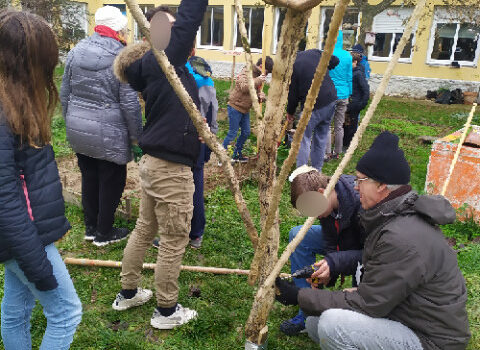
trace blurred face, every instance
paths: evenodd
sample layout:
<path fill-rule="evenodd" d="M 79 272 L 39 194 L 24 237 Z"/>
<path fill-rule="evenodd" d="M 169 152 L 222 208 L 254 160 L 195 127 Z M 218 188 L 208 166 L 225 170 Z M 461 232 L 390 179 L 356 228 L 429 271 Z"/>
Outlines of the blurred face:
<path fill-rule="evenodd" d="M 325 212 L 319 216 L 318 217 L 319 219 L 327 217 L 335 210 L 338 209 L 338 201 L 337 196 L 335 190 L 333 190 L 330 194 L 328 198 L 328 206 Z M 325 190 L 323 189 L 319 189 L 319 192 L 323 194 Z"/>
<path fill-rule="evenodd" d="M 372 208 L 381 201 L 388 196 L 390 192 L 387 188 L 385 184 L 381 184 L 375 180 L 371 179 L 364 174 L 357 171 L 356 174 L 357 179 L 355 189 L 359 192 L 360 196 L 360 200 L 362 208 L 366 210 Z"/>

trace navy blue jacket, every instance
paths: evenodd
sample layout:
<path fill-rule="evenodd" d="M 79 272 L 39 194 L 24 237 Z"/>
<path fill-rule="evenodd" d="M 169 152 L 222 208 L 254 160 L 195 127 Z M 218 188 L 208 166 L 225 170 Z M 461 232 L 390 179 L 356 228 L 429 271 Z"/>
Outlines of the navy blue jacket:
<path fill-rule="evenodd" d="M 365 76 L 364 67 L 359 65 L 353 69 L 353 90 L 348 107 L 349 112 L 351 112 L 352 116 L 356 116 L 361 110 L 365 108 L 368 103 L 369 97 L 370 92 L 368 83 Z"/>
<path fill-rule="evenodd" d="M 200 144 L 197 131 L 187 112 L 171 86 L 151 50 L 140 59 L 131 64 L 125 71 L 129 83 L 133 89 L 141 92 L 145 101 L 146 123 L 139 141 L 139 145 L 145 153 L 155 157 L 193 167 L 197 159 L 200 149 Z M 200 103 L 195 79 L 189 72 L 185 65 L 190 54 L 198 28 L 202 20 L 208 1 L 204 0 L 182 0 L 178 10 L 176 21 L 172 29 L 170 42 L 165 53 L 180 79 L 183 85 L 198 107 Z"/>
<path fill-rule="evenodd" d="M 53 274 L 52 266 L 47 257 L 44 247 L 58 240 L 70 229 L 70 225 L 65 216 L 65 210 L 62 189 L 53 150 L 50 145 L 39 148 L 34 148 L 27 145 L 21 145 L 17 137 L 13 135 L 3 118 L 0 114 L 0 263 L 11 259 L 15 259 L 29 281 L 35 284 L 36 288 L 40 290 L 50 290 L 57 287 L 57 282 Z M 24 179 L 32 212 L 33 222 L 28 213 L 26 198 L 22 184 L 21 175 Z"/>
<path fill-rule="evenodd" d="M 342 175 L 335 187 L 336 192 L 339 205 L 338 211 L 327 217 L 320 220 L 322 228 L 324 244 L 325 244 L 325 258 L 330 268 L 331 280 L 329 285 L 333 285 L 340 274 L 347 275 L 354 275 L 358 264 L 362 259 L 362 253 L 365 237 L 365 231 L 359 222 L 358 213 L 360 206 L 360 201 L 358 192 L 354 190 L 354 181 L 355 177 L 350 175 Z"/>
<path fill-rule="evenodd" d="M 315 72 L 322 55 L 322 51 L 315 49 L 299 52 L 298 53 L 293 67 L 293 71 L 290 85 L 288 98 L 287 113 L 293 115 L 300 101 L 302 109 L 306 98 L 314 77 Z M 335 87 L 328 71 L 327 70 L 314 107 L 314 110 L 324 107 L 337 100 L 337 95 Z M 330 70 L 338 66 L 339 60 L 336 56 L 332 56 L 329 63 L 328 69 Z"/>

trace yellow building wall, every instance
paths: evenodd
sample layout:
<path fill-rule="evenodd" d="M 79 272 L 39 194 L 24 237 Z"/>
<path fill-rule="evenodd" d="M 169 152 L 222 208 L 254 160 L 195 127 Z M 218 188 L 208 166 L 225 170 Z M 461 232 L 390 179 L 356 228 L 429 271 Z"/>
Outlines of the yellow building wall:
<path fill-rule="evenodd" d="M 429 2 L 429 15 L 425 17 L 419 22 L 414 51 L 410 63 L 398 63 L 394 71 L 394 75 L 404 76 L 474 81 L 480 81 L 480 67 L 477 61 L 474 67 L 454 68 L 450 66 L 427 64 L 427 58 L 435 5 L 444 5 L 443 0 L 435 0 L 435 2 Z M 209 6 L 224 6 L 224 36 L 223 47 L 216 49 L 198 49 L 196 54 L 208 60 L 232 62 L 232 56 L 224 53 L 233 49 L 234 17 L 234 0 L 209 0 Z M 308 24 L 307 49 L 318 47 L 319 41 L 322 7 L 334 7 L 335 1 L 323 1 L 322 5 L 313 9 Z M 273 35 L 275 16 L 275 10 L 273 6 L 266 6 L 264 16 L 264 31 L 266 35 L 265 39 L 267 44 L 266 53 L 273 56 Z M 90 16 L 89 33 L 93 33 L 94 23 L 93 15 L 98 8 L 107 4 L 124 4 L 123 0 L 87 0 L 82 2 L 87 3 Z M 150 5 L 169 5 L 176 6 L 180 5 L 180 0 L 138 0 L 139 4 Z M 369 60 L 373 73 L 382 74 L 386 69 L 388 62 L 381 62 Z M 131 15 L 127 8 L 127 15 L 129 19 L 130 41 L 133 41 L 133 33 L 134 23 Z M 260 0 L 242 0 L 242 6 L 259 6 Z M 244 54 L 236 57 L 236 62 L 245 62 Z M 254 61 L 261 57 L 261 53 L 253 52 Z"/>

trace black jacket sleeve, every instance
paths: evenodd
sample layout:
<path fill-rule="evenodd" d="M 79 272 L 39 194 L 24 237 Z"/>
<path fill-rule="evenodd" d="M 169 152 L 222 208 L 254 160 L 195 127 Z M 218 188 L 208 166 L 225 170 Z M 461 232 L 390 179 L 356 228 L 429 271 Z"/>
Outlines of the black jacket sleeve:
<path fill-rule="evenodd" d="M 198 28 L 201 23 L 208 4 L 208 0 L 182 0 L 178 10 L 176 20 L 172 29 L 170 42 L 165 52 L 170 62 L 173 66 L 181 66 L 185 65 L 193 47 Z"/>
<path fill-rule="evenodd" d="M 330 61 L 329 60 L 328 70 L 331 70 L 335 68 L 339 63 L 340 62 L 338 57 L 334 55 L 332 55 Z"/>
<path fill-rule="evenodd" d="M 288 98 L 287 103 L 287 113 L 293 116 L 295 112 L 297 107 L 300 100 L 298 96 L 298 91 L 299 87 L 298 80 L 298 66 L 294 62 L 293 69 L 293 70 L 291 78 L 291 82 L 289 88 Z"/>
<path fill-rule="evenodd" d="M 363 75 L 363 71 L 359 80 L 359 84 L 361 92 L 360 105 L 360 110 L 361 110 L 366 107 L 368 103 L 370 95 L 370 91 L 369 86 L 364 74 Z"/>
<path fill-rule="evenodd" d="M 38 235 L 37 230 L 30 218 L 27 209 L 20 179 L 20 175 L 15 162 L 15 140 L 13 135 L 5 124 L 0 120 L 0 235 L 0 244 L 8 249 L 11 255 L 18 263 L 28 280 L 36 285 L 37 289 L 42 290 L 50 290 L 56 288 L 58 284 L 53 274 L 53 269 L 51 264 L 47 257 L 42 241 Z"/>
<path fill-rule="evenodd" d="M 333 252 L 326 254 L 324 258 L 327 262 L 330 269 L 331 282 L 329 284 L 334 284 L 339 275 L 355 275 L 358 264 L 362 262 L 362 250 L 348 250 L 346 251 L 341 251 Z"/>

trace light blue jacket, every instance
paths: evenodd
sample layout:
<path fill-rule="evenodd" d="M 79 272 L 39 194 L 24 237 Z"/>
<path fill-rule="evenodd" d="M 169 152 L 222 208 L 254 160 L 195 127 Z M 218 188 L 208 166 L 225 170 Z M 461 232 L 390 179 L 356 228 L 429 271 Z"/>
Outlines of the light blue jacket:
<path fill-rule="evenodd" d="M 335 87 L 337 91 L 337 99 L 345 99 L 349 98 L 352 93 L 352 58 L 351 54 L 347 51 L 343 49 L 343 31 L 340 30 L 337 39 L 333 55 L 339 58 L 339 63 L 334 69 L 329 71 L 330 76 L 334 83 Z"/>
<path fill-rule="evenodd" d="M 124 46 L 117 40 L 95 34 L 79 42 L 77 46 L 69 52 L 67 57 L 60 95 L 66 126 L 67 138 L 75 152 L 94 158 L 108 161 L 122 165 L 127 163 L 132 159 L 131 150 L 131 143 L 137 141 L 142 131 L 141 109 L 136 92 L 127 84 L 123 84 L 114 76 L 112 66 L 115 58 Z"/>

